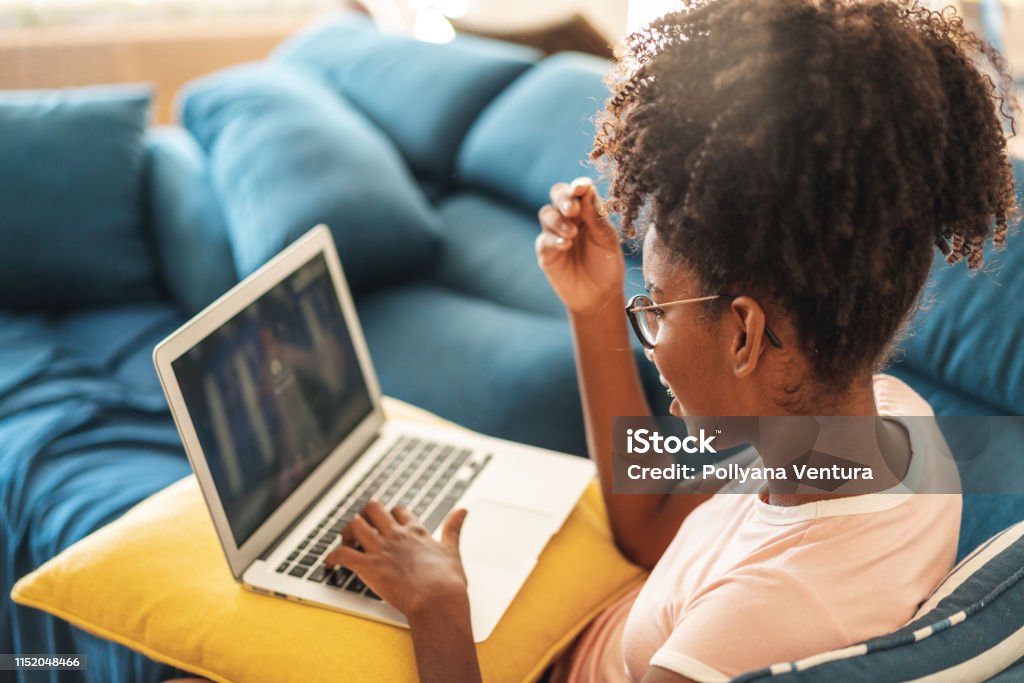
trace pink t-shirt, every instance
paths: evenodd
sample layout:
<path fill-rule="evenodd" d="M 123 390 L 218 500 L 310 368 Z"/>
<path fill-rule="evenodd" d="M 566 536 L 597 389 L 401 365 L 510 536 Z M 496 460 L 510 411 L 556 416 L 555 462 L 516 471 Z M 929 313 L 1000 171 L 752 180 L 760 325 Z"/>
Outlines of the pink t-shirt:
<path fill-rule="evenodd" d="M 699 682 L 724 681 L 742 673 L 778 663 L 793 661 L 892 631 L 906 623 L 954 563 L 959 531 L 962 497 L 955 493 L 880 492 L 786 507 L 769 505 L 758 490 L 764 482 L 757 482 L 748 494 L 717 494 L 689 515 L 642 588 L 605 611 L 579 639 L 569 661 L 563 662 L 554 680 L 620 682 L 639 682 L 653 664 Z M 932 408 L 906 384 L 891 376 L 875 375 L 874 388 L 878 414 L 896 419 L 908 430 L 912 457 L 904 483 L 915 491 L 950 491 L 949 481 L 958 481 L 948 447 L 934 420 L 899 420 L 897 416 L 932 416 Z"/>

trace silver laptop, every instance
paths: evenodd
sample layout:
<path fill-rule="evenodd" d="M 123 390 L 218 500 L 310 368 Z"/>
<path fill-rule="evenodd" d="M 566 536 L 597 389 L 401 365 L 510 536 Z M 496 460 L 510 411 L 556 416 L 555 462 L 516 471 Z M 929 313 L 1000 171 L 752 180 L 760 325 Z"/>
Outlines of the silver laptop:
<path fill-rule="evenodd" d="M 344 611 L 400 626 L 407 625 L 403 615 L 380 599 L 351 571 L 327 569 L 323 560 L 340 541 L 340 532 L 371 497 L 389 506 L 407 505 L 437 537 L 445 517 L 455 507 L 469 508 L 461 536 L 461 551 L 468 580 L 474 640 L 485 641 L 530 573 L 547 541 L 561 526 L 595 473 L 592 463 L 585 459 L 452 429 L 386 419 L 382 411 L 380 390 L 329 229 L 318 225 L 155 347 L 154 363 L 235 580 L 259 593 Z M 436 390 L 449 391 L 441 380 Z"/>

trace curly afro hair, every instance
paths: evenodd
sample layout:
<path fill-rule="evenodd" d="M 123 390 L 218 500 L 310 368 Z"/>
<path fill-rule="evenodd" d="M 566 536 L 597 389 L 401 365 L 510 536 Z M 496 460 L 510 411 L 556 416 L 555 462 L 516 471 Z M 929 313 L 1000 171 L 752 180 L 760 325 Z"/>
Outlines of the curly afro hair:
<path fill-rule="evenodd" d="M 952 6 L 936 13 L 914 0 L 684 0 L 682 9 L 663 16 L 628 37 L 610 81 L 611 97 L 597 117 L 597 132 L 591 158 L 610 180 L 605 212 L 618 214 L 623 238 L 638 238 L 650 224 L 676 260 L 690 269 L 707 292 L 738 291 L 755 297 L 790 320 L 816 379 L 827 387 L 844 388 L 865 370 L 886 366 L 920 301 L 937 246 L 951 265 L 964 258 L 971 273 L 982 267 L 984 246 L 990 235 L 997 250 L 1005 245 L 1009 225 L 1020 219 L 1002 119 L 1014 134 L 1012 112 L 1020 112 L 1006 63 L 1000 53 L 965 28 Z M 708 315 L 728 299 L 708 302 Z M 981 67 L 995 72 L 999 86 Z"/>

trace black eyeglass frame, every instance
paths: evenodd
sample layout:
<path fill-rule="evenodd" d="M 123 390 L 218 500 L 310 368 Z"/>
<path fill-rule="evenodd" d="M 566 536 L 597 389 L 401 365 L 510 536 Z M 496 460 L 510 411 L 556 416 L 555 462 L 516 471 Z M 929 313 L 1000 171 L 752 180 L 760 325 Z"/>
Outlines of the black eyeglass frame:
<path fill-rule="evenodd" d="M 654 345 L 646 339 L 637 316 L 637 312 L 647 310 L 658 309 L 673 305 L 711 300 L 723 297 L 728 297 L 734 299 L 738 296 L 726 293 L 722 294 L 674 301 L 657 304 L 646 294 L 637 294 L 630 298 L 625 308 L 626 315 L 636 336 L 642 345 L 648 349 L 653 349 Z M 782 342 L 766 324 L 765 333 L 772 345 L 777 348 L 783 348 Z M 643 301 L 651 303 L 643 305 L 636 305 Z"/>

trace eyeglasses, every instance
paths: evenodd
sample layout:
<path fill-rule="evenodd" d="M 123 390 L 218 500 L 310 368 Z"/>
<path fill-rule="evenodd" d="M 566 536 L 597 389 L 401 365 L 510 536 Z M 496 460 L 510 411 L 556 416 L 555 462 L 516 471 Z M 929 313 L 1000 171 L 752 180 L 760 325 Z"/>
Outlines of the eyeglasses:
<path fill-rule="evenodd" d="M 626 307 L 625 312 L 638 339 L 645 348 L 653 349 L 660 325 L 661 309 L 674 305 L 692 303 L 716 299 L 722 296 L 736 298 L 736 295 L 722 294 L 655 304 L 649 296 L 642 294 L 637 294 L 630 299 Z M 782 341 L 765 325 L 765 333 L 772 345 L 777 348 L 782 348 Z"/>

